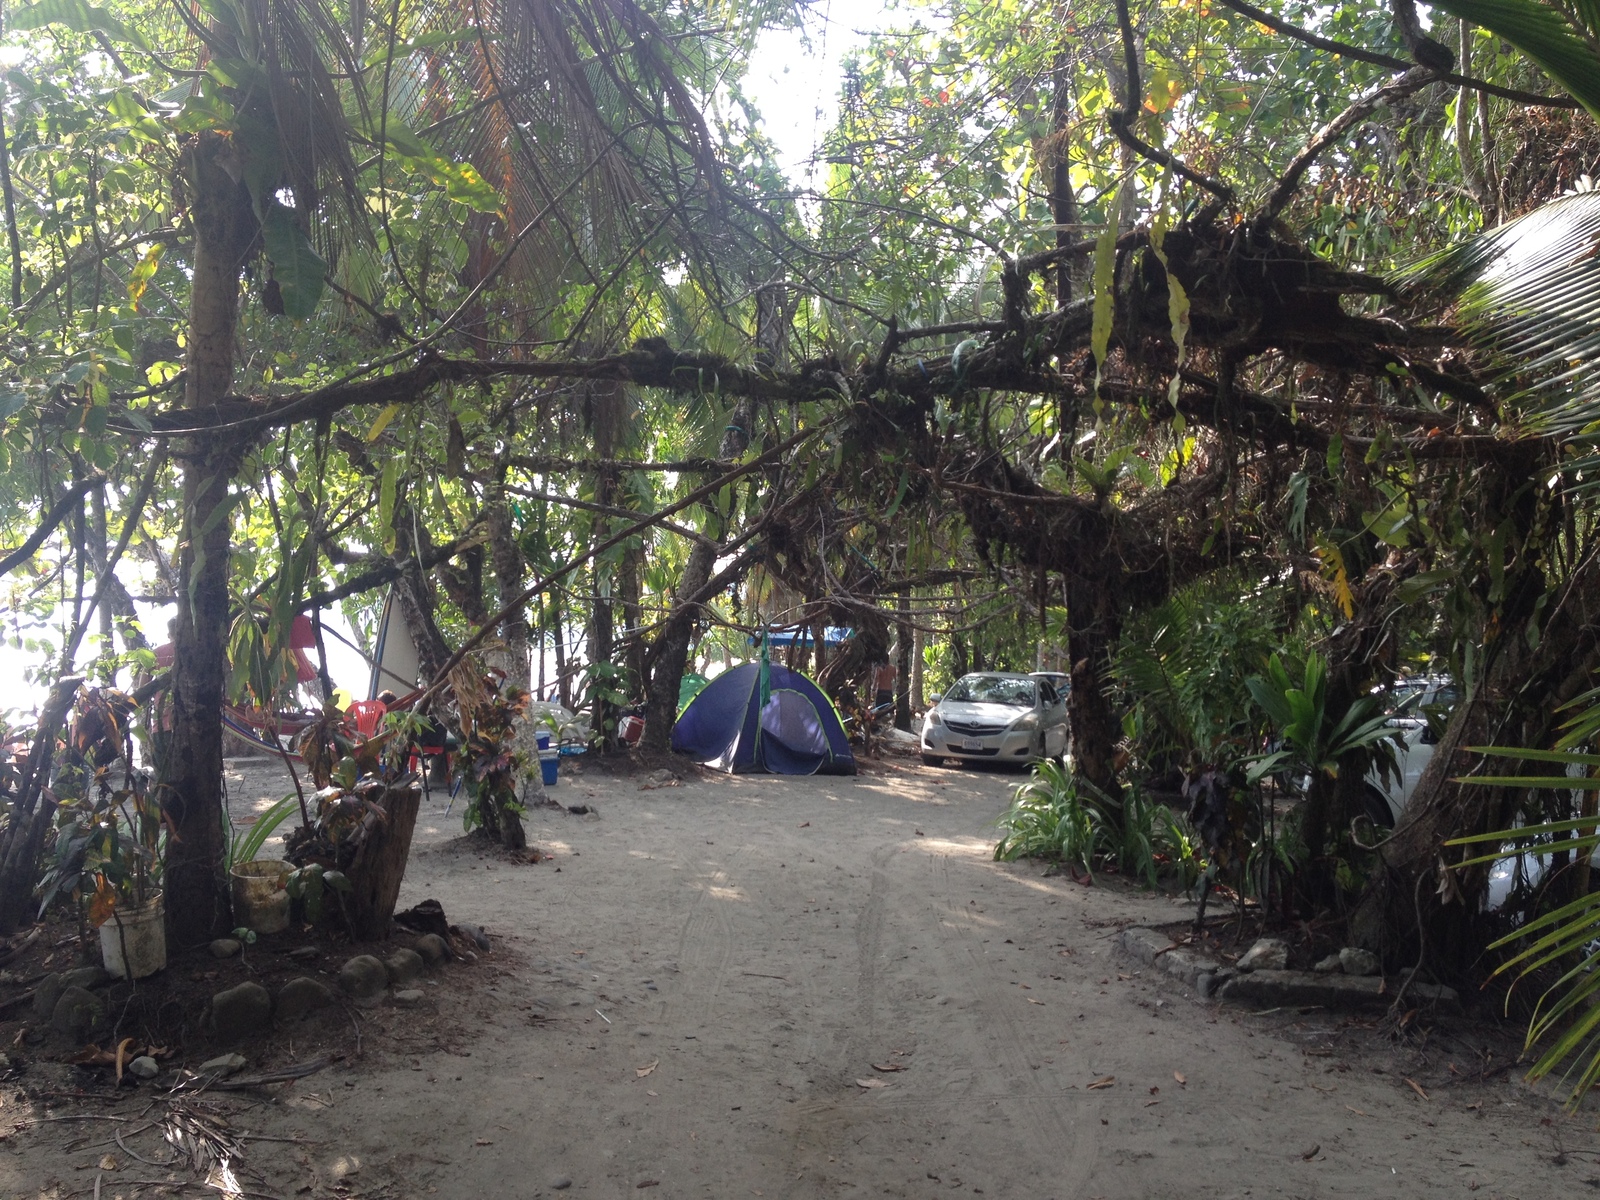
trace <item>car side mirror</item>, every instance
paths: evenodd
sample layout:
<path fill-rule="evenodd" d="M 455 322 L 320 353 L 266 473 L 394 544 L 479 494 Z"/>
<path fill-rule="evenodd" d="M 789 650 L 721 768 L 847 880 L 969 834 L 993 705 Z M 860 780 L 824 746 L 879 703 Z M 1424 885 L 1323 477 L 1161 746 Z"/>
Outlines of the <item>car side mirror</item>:
<path fill-rule="evenodd" d="M 931 704 L 936 705 L 941 702 L 943 696 L 939 693 L 934 693 L 931 697 Z"/>

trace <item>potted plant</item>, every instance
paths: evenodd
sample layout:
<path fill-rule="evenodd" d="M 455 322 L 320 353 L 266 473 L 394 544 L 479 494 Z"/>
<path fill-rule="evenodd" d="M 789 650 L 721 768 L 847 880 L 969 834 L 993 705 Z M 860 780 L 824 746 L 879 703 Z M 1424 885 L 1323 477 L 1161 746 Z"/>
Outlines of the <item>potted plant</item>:
<path fill-rule="evenodd" d="M 142 978 L 166 967 L 166 950 L 161 875 L 163 830 L 158 802 L 149 794 L 148 777 L 125 767 L 121 786 L 112 783 L 112 768 L 120 756 L 102 744 L 74 745 L 54 785 L 59 799 L 55 861 L 41 884 L 41 914 L 57 898 L 76 896 L 85 937 L 90 926 L 98 930 L 103 964 L 115 978 Z"/>
<path fill-rule="evenodd" d="M 299 796 L 290 792 L 259 816 L 246 832 L 234 837 L 231 829 L 226 863 L 229 875 L 234 916 L 239 925 L 260 934 L 277 933 L 288 927 L 290 900 L 287 884 L 291 869 L 285 860 L 258 858 L 262 846 L 282 822 L 296 810 Z"/>

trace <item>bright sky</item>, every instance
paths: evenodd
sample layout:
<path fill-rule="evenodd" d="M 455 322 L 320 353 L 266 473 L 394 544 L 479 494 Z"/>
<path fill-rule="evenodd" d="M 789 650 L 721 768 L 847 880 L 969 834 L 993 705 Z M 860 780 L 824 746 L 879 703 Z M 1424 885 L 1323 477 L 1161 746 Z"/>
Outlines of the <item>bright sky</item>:
<path fill-rule="evenodd" d="M 765 131 L 778 147 L 782 164 L 791 181 L 802 185 L 812 182 L 816 153 L 832 123 L 843 77 L 842 62 L 850 52 L 864 46 L 872 33 L 887 26 L 896 15 L 897 0 L 810 0 L 804 18 L 804 31 L 770 31 L 762 35 L 750 60 L 744 88 L 762 116 Z"/>

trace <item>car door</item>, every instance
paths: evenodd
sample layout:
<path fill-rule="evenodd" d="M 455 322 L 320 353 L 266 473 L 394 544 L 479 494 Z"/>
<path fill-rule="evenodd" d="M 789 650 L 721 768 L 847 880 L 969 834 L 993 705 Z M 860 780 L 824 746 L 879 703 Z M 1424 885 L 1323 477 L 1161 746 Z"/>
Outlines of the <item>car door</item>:
<path fill-rule="evenodd" d="M 1058 757 L 1066 753 L 1069 742 L 1069 731 L 1067 721 L 1065 697 L 1048 681 L 1040 681 L 1041 702 L 1043 706 L 1041 725 L 1044 731 L 1043 743 L 1045 756 Z"/>

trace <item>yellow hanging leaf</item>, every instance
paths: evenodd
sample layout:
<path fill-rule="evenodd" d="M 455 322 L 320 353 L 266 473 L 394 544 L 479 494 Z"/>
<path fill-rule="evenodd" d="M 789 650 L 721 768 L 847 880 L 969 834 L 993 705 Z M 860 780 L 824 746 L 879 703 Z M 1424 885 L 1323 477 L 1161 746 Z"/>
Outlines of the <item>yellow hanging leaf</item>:
<path fill-rule="evenodd" d="M 1319 540 L 1313 547 L 1323 566 L 1323 576 L 1329 580 L 1334 599 L 1347 620 L 1353 617 L 1354 603 L 1344 558 L 1339 548 L 1330 542 Z"/>
<path fill-rule="evenodd" d="M 1122 206 L 1122 189 L 1128 185 L 1124 183 L 1119 188 L 1111 203 L 1106 224 L 1098 239 L 1094 255 L 1092 284 L 1094 299 L 1091 333 L 1091 347 L 1096 363 L 1095 391 L 1097 411 L 1100 404 L 1099 390 L 1115 314 L 1115 297 L 1114 292 L 1118 222 Z"/>
<path fill-rule="evenodd" d="M 369 444 L 375 441 L 392 421 L 400 409 L 399 403 L 392 403 L 382 410 L 371 426 L 366 436 L 366 440 Z"/>

